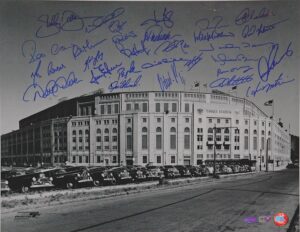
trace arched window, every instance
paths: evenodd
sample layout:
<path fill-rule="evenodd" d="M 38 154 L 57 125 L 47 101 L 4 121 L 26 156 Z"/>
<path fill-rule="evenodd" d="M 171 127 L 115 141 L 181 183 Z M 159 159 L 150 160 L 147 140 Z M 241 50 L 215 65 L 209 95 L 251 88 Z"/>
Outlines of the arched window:
<path fill-rule="evenodd" d="M 97 130 L 97 134 L 101 134 L 101 129 L 99 127 Z"/>
<path fill-rule="evenodd" d="M 208 133 L 213 133 L 213 129 L 212 128 L 208 128 Z"/>
<path fill-rule="evenodd" d="M 126 140 L 126 145 L 127 143 L 126 149 L 128 150 L 132 150 L 132 143 L 133 145 L 132 136 L 132 130 L 129 126 L 127 129 Z"/>
<path fill-rule="evenodd" d="M 156 137 L 156 149 L 162 149 L 162 135 L 161 133 L 162 131 L 161 127 L 157 127 L 156 130 L 156 134 L 157 132 Z"/>
<path fill-rule="evenodd" d="M 257 135 L 257 130 L 254 130 L 253 133 L 255 135 Z"/>
<path fill-rule="evenodd" d="M 268 131 L 268 135 L 270 136 L 271 135 L 271 131 Z"/>
<path fill-rule="evenodd" d="M 264 130 L 262 130 L 261 133 L 263 136 L 265 134 Z"/>
<path fill-rule="evenodd" d="M 142 129 L 142 149 L 148 149 L 148 140 L 147 129 L 148 128 L 144 127 Z"/>
<path fill-rule="evenodd" d="M 109 133 L 109 129 L 107 127 L 104 131 L 105 134 Z"/>
<path fill-rule="evenodd" d="M 113 128 L 112 131 L 112 133 L 117 133 L 117 128 Z"/>
<path fill-rule="evenodd" d="M 82 130 L 79 130 L 79 135 L 82 135 Z"/>
<path fill-rule="evenodd" d="M 89 135 L 89 130 L 87 128 L 85 131 L 85 135 Z"/>
<path fill-rule="evenodd" d="M 239 134 L 239 129 L 235 129 L 235 134 Z"/>
<path fill-rule="evenodd" d="M 73 130 L 72 133 L 74 135 L 76 135 L 76 130 Z"/>
<path fill-rule="evenodd" d="M 176 149 L 176 130 L 173 126 L 170 130 L 170 149 Z"/>
<path fill-rule="evenodd" d="M 187 126 L 184 130 L 184 149 L 190 149 L 190 130 Z"/>
<path fill-rule="evenodd" d="M 225 128 L 224 132 L 225 134 L 229 134 L 229 129 L 227 128 Z"/>
<path fill-rule="evenodd" d="M 248 129 L 245 129 L 244 132 L 244 134 L 248 134 Z"/>

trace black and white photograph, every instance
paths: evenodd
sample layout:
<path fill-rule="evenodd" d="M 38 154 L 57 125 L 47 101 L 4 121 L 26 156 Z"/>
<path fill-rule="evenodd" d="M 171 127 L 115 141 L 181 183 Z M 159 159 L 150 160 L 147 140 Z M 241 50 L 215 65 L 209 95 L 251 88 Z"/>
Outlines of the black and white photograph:
<path fill-rule="evenodd" d="M 1 192 L 1 231 L 6 232 L 183 232 L 299 232 L 299 139 L 300 5 L 298 1 L 2 1 L 0 5 L 0 78 Z"/>

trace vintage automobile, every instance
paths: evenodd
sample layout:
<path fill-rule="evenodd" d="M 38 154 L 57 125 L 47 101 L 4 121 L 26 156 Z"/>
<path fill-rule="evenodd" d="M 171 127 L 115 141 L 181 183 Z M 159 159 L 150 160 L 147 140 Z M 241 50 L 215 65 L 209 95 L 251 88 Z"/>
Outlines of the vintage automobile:
<path fill-rule="evenodd" d="M 88 170 L 93 180 L 93 185 L 96 186 L 101 186 L 106 184 L 110 184 L 112 185 L 116 184 L 116 180 L 112 173 L 113 172 L 109 172 L 106 167 L 89 167 Z"/>
<path fill-rule="evenodd" d="M 182 178 L 183 177 L 191 177 L 191 173 L 189 169 L 186 167 L 182 165 L 176 165 L 175 167 L 179 172 Z"/>
<path fill-rule="evenodd" d="M 222 173 L 225 174 L 229 174 L 233 173 L 232 169 L 228 166 L 227 165 L 223 165 L 222 168 Z"/>
<path fill-rule="evenodd" d="M 206 169 L 206 173 L 208 173 L 208 175 L 212 175 L 214 172 L 214 167 L 210 166 L 206 166 L 205 169 Z"/>
<path fill-rule="evenodd" d="M 82 185 L 92 185 L 93 183 L 93 179 L 88 171 L 88 167 L 78 166 L 76 167 L 68 167 L 61 169 L 58 170 L 53 177 L 53 182 L 56 187 L 64 188 L 68 188 L 68 189 L 80 187 Z"/>
<path fill-rule="evenodd" d="M 170 165 L 165 165 L 163 171 L 164 169 L 164 174 L 166 178 L 176 178 L 181 176 L 179 171 L 174 166 Z"/>
<path fill-rule="evenodd" d="M 147 171 L 148 169 L 147 175 L 147 179 L 150 180 L 156 180 L 161 179 L 165 177 L 164 172 L 161 167 L 153 166 L 147 166 Z"/>
<path fill-rule="evenodd" d="M 198 166 L 187 166 L 187 168 L 188 168 L 190 172 L 192 177 L 199 177 L 203 175 L 202 170 L 202 168 Z"/>
<path fill-rule="evenodd" d="M 11 172 L 11 176 L 6 180 L 8 180 L 8 184 L 11 190 L 13 191 L 25 193 L 32 189 L 41 189 L 45 188 L 54 187 L 52 183 L 52 178 L 50 174 L 54 170 L 29 169 L 31 170 L 14 170 Z"/>
<path fill-rule="evenodd" d="M 147 171 L 148 173 L 147 169 L 141 166 L 127 166 L 127 168 L 129 172 L 133 182 L 138 182 L 145 181 L 147 177 Z"/>
<path fill-rule="evenodd" d="M 116 180 L 117 184 L 126 183 L 126 182 L 130 182 L 132 181 L 132 177 L 131 177 L 129 172 L 127 168 L 125 167 L 115 167 L 110 169 L 109 168 L 108 172 L 111 172 Z"/>
<path fill-rule="evenodd" d="M 6 171 L 1 171 L 1 194 L 8 194 L 10 192 L 9 183 L 7 179 L 10 177 L 10 172 L 12 171 L 8 170 L 4 170 Z"/>
<path fill-rule="evenodd" d="M 53 182 L 52 184 L 53 178 L 52 176 L 60 169 L 56 168 L 51 168 L 47 169 L 38 169 L 33 172 L 37 174 L 32 179 L 31 186 L 30 184 L 30 189 L 53 188 L 54 186 Z"/>

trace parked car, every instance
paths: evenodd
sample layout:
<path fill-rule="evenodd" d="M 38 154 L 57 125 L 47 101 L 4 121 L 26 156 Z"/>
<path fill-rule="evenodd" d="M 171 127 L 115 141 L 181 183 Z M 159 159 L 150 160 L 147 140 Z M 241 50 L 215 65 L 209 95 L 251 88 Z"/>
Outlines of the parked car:
<path fill-rule="evenodd" d="M 174 167 L 175 166 L 170 165 L 166 165 L 165 167 L 164 165 L 164 174 L 166 178 L 176 178 L 181 176 L 179 170 Z"/>
<path fill-rule="evenodd" d="M 54 173 L 59 169 L 55 168 L 51 168 L 49 169 L 39 169 L 35 170 L 36 175 L 32 178 L 30 189 L 37 189 L 46 188 L 50 188 L 54 187 L 54 186 L 53 182 L 52 184 L 53 178 Z"/>
<path fill-rule="evenodd" d="M 68 167 L 61 169 L 58 170 L 53 177 L 53 182 L 56 187 L 69 188 L 67 189 L 80 187 L 82 185 L 92 185 L 93 181 L 93 179 L 88 171 L 87 167 L 79 166 L 77 167 Z"/>
<path fill-rule="evenodd" d="M 230 174 L 233 173 L 232 169 L 230 169 L 232 168 L 226 165 L 223 165 L 222 169 L 222 173 L 226 174 Z"/>
<path fill-rule="evenodd" d="M 187 166 L 187 168 L 188 168 L 190 172 L 192 177 L 199 177 L 203 175 L 202 170 L 202 168 L 198 166 Z"/>
<path fill-rule="evenodd" d="M 212 175 L 214 172 L 214 168 L 211 166 L 206 166 L 205 169 L 206 169 L 206 173 L 208 173 L 208 175 Z"/>
<path fill-rule="evenodd" d="M 182 178 L 183 177 L 191 177 L 191 173 L 189 169 L 185 166 L 181 165 L 176 165 L 175 167 L 179 172 Z"/>
<path fill-rule="evenodd" d="M 88 172 L 89 172 L 93 180 L 93 185 L 95 186 L 99 186 L 107 184 L 111 184 L 112 185 L 116 184 L 116 180 L 114 176 L 113 177 L 113 173 L 108 171 L 106 167 L 90 167 L 89 169 L 88 167 Z"/>
<path fill-rule="evenodd" d="M 165 177 L 164 172 L 161 167 L 153 166 L 147 166 L 147 171 L 148 169 L 147 175 L 147 179 L 150 180 L 154 180 L 161 179 Z"/>
<path fill-rule="evenodd" d="M 295 163 L 290 163 L 285 167 L 288 169 L 300 168 L 298 167 L 300 166 L 293 164 Z"/>
<path fill-rule="evenodd" d="M 45 173 L 47 171 L 38 169 L 36 170 L 31 170 L 28 172 L 15 170 L 11 172 L 11 176 L 6 180 L 8 180 L 8 184 L 11 190 L 14 191 L 19 192 L 23 192 L 23 193 L 27 192 L 31 189 L 36 189 L 40 188 L 53 187 L 52 180 L 50 176 L 46 176 Z"/>
<path fill-rule="evenodd" d="M 126 182 L 131 182 L 132 180 L 132 179 L 128 170 L 126 167 L 115 167 L 110 169 L 107 171 L 111 172 L 116 180 L 117 184 L 123 183 Z"/>
<path fill-rule="evenodd" d="M 6 171 L 1 171 L 1 194 L 5 194 L 9 193 L 11 189 L 9 187 L 9 183 L 7 179 L 10 177 L 10 171 L 8 170 Z"/>
<path fill-rule="evenodd" d="M 139 166 L 127 166 L 127 168 L 129 171 L 130 175 L 132 179 L 132 181 L 137 182 L 145 181 L 147 177 L 147 169 L 143 167 Z"/>

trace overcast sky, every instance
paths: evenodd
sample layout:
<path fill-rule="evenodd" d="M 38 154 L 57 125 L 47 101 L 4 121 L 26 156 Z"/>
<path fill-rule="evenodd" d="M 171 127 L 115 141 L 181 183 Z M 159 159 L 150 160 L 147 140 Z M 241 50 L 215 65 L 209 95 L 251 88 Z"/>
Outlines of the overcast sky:
<path fill-rule="evenodd" d="M 1 101 L 1 134 L 18 129 L 18 121 L 57 103 L 60 98 L 66 97 L 71 98 L 102 88 L 106 92 L 111 92 L 110 85 L 124 79 L 139 84 L 134 88 L 115 89 L 114 92 L 122 91 L 161 90 L 191 90 L 195 82 L 199 82 L 201 91 L 211 91 L 213 87 L 226 93 L 235 85 L 226 86 L 220 84 L 221 80 L 243 77 L 246 83 L 240 83 L 237 87 L 237 96 L 251 100 L 270 116 L 273 108 L 264 106 L 264 102 L 274 99 L 275 118 L 281 118 L 286 127 L 291 124 L 291 133 L 299 136 L 299 5 L 292 2 L 179 2 L 172 3 L 166 2 L 153 3 L 147 2 L 112 2 L 7 2 L 0 4 L 0 57 L 1 83 L 0 87 Z M 33 99 L 33 92 L 45 90 L 47 83 L 53 84 L 55 79 L 62 77 L 78 80 L 78 84 L 69 85 L 66 89 L 59 88 L 55 95 Z M 96 68 L 101 64 L 111 69 L 111 73 L 100 76 L 101 72 Z M 254 96 L 247 94 L 247 89 L 254 90 L 260 81 L 260 88 L 265 87 Z M 169 62 L 149 68 L 146 63 L 155 63 L 167 57 Z M 169 77 L 173 80 L 171 85 L 160 85 L 162 79 Z M 99 84 L 90 83 L 93 71 Z M 236 47 L 231 49 L 224 49 L 224 45 L 230 43 Z M 85 63 L 89 56 L 93 58 L 87 67 Z M 63 86 L 63 79 L 59 78 L 58 84 Z M 277 83 L 288 82 L 271 89 Z M 223 64 L 220 60 L 225 57 L 228 61 Z M 193 58 L 200 62 L 191 63 Z M 120 75 L 122 69 L 126 71 Z M 34 83 L 36 88 L 30 87 Z M 206 83 L 208 88 L 203 88 Z M 270 90 L 266 91 L 268 85 Z"/>

